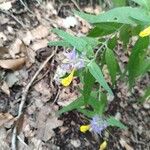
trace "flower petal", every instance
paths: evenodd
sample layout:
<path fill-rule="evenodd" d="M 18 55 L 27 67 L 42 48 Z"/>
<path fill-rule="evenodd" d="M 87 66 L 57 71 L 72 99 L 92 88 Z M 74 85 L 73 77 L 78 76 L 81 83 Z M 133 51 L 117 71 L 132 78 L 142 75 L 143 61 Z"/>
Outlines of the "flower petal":
<path fill-rule="evenodd" d="M 101 135 L 102 131 L 107 128 L 108 124 L 106 120 L 103 120 L 105 119 L 101 116 L 97 115 L 95 115 L 90 122 L 91 129 L 93 132 L 98 134 Z"/>
<path fill-rule="evenodd" d="M 74 76 L 75 69 L 73 69 L 69 75 L 70 76 L 68 76 L 65 78 L 61 80 L 61 84 L 64 86 L 69 86 L 73 79 L 73 74 Z"/>
<path fill-rule="evenodd" d="M 148 27 L 139 33 L 139 36 L 142 37 L 149 36 L 150 34 L 150 26 Z"/>
<path fill-rule="evenodd" d="M 105 140 L 100 146 L 99 150 L 105 150 L 107 146 L 107 142 Z"/>
<path fill-rule="evenodd" d="M 90 125 L 84 125 L 80 126 L 80 131 L 84 133 L 90 129 Z"/>

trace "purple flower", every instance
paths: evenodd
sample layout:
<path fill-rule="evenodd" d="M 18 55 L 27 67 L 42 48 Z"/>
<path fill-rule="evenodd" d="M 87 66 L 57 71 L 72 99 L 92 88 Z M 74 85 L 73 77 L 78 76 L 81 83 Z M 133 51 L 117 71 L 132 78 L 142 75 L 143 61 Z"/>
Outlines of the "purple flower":
<path fill-rule="evenodd" d="M 77 50 L 76 52 L 75 47 L 71 52 L 65 53 L 64 54 L 66 57 L 63 61 L 61 65 L 58 67 L 54 76 L 54 80 L 59 83 L 62 77 L 67 73 L 73 72 L 71 71 L 73 70 L 77 70 L 83 68 L 85 65 L 84 60 L 84 56 L 82 53 L 81 55 L 77 53 Z"/>
<path fill-rule="evenodd" d="M 76 52 L 75 47 L 71 52 L 63 54 L 66 56 L 66 62 L 62 65 L 65 70 L 66 68 L 67 73 L 69 69 L 70 70 L 71 70 L 75 68 L 76 69 L 80 69 L 84 67 L 85 66 L 83 58 L 81 58 L 82 54 L 81 55 L 81 56 Z"/>
<path fill-rule="evenodd" d="M 91 129 L 94 133 L 97 133 L 101 135 L 101 132 L 108 127 L 108 124 L 106 120 L 105 120 L 100 116 L 97 115 L 93 117 L 90 123 Z"/>
<path fill-rule="evenodd" d="M 63 54 L 66 56 L 68 60 L 72 60 L 77 59 L 78 55 L 75 49 L 74 48 L 71 52 Z"/>

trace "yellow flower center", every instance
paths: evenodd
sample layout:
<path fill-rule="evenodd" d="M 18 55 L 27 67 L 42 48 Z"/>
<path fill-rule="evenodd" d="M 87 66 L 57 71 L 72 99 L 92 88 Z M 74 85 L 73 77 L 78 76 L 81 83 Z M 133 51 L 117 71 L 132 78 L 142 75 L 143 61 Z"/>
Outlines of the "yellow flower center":
<path fill-rule="evenodd" d="M 149 36 L 150 34 L 150 26 L 148 27 L 139 33 L 139 36 L 142 37 Z"/>
<path fill-rule="evenodd" d="M 60 81 L 63 86 L 69 86 L 71 83 L 72 82 L 75 70 L 74 68 L 68 76 L 64 78 Z"/>
<path fill-rule="evenodd" d="M 90 129 L 90 125 L 84 125 L 80 126 L 80 131 L 84 133 Z"/>

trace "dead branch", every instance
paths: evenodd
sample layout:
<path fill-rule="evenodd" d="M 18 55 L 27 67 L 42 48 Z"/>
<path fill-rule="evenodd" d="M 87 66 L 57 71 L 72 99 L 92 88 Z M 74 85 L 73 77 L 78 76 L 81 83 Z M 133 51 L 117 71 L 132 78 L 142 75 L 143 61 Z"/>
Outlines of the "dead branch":
<path fill-rule="evenodd" d="M 22 116 L 23 112 L 23 108 L 26 101 L 27 95 L 29 91 L 29 90 L 32 85 L 34 81 L 45 66 L 48 62 L 55 54 L 57 50 L 57 46 L 56 48 L 50 56 L 43 62 L 37 71 L 31 79 L 30 81 L 25 88 L 22 93 L 22 95 L 21 104 L 20 102 L 17 118 L 17 120 Z M 12 139 L 11 143 L 12 145 L 12 150 L 17 150 L 16 146 L 17 138 L 17 124 L 15 124 L 15 126 L 13 130 Z"/>

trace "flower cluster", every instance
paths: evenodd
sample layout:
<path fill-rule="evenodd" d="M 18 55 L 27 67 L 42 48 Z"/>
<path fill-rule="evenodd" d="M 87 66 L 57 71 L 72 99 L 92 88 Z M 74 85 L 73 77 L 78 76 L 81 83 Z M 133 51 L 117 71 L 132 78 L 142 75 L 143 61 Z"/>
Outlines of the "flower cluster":
<path fill-rule="evenodd" d="M 84 125 L 80 126 L 80 131 L 84 133 L 88 131 L 89 129 L 89 131 L 93 131 L 95 133 L 100 135 L 101 136 L 102 131 L 108 127 L 108 125 L 107 121 L 100 116 L 96 115 L 97 116 L 94 116 L 90 122 L 90 124 L 88 125 Z M 100 150 L 105 150 L 107 147 L 107 142 L 105 141 L 101 143 L 99 149 Z"/>
<path fill-rule="evenodd" d="M 104 120 L 101 116 L 95 115 L 97 116 L 94 116 L 90 122 L 90 124 L 88 125 L 83 125 L 80 127 L 80 131 L 84 133 L 89 130 L 89 131 L 93 131 L 93 132 L 98 134 L 101 135 L 102 131 L 108 127 L 108 124 L 106 120 Z"/>
<path fill-rule="evenodd" d="M 84 62 L 83 55 L 79 55 L 75 49 L 75 47 L 71 52 L 67 53 L 64 53 L 64 54 L 66 58 L 65 60 L 64 58 L 62 65 L 58 67 L 56 73 L 54 77 L 54 80 L 60 83 L 64 86 L 66 86 L 70 85 L 71 81 L 72 82 L 74 74 L 75 71 L 84 67 L 85 66 Z M 66 73 L 70 74 L 66 77 L 62 79 L 61 79 Z"/>

